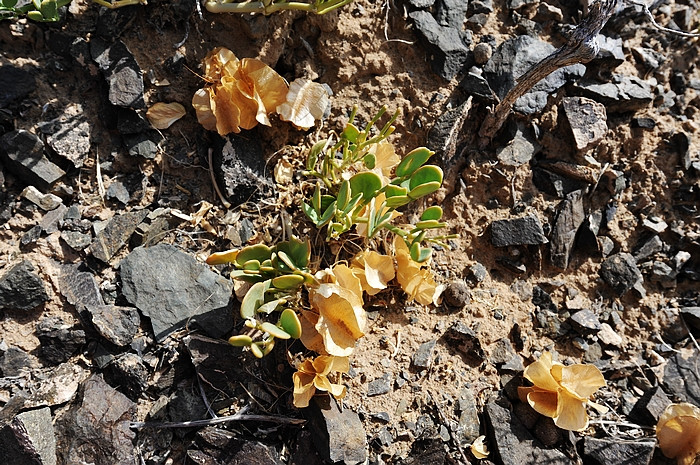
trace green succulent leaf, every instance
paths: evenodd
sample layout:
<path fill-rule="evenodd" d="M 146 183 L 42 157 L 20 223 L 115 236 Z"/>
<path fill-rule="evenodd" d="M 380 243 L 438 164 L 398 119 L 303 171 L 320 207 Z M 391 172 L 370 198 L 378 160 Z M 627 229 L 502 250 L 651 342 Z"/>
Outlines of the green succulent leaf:
<path fill-rule="evenodd" d="M 292 274 L 280 276 L 272 279 L 272 286 L 278 289 L 291 289 L 299 286 L 304 282 L 304 278 L 302 275 Z"/>
<path fill-rule="evenodd" d="M 337 210 L 335 201 L 333 201 L 327 208 L 319 220 L 318 227 L 322 227 L 323 226 L 332 220 L 335 215 Z"/>
<path fill-rule="evenodd" d="M 373 198 L 382 187 L 382 183 L 381 179 L 377 174 L 370 172 L 362 172 L 354 175 L 350 180 L 350 188 L 353 193 L 362 193 L 362 198 L 364 202 L 368 202 L 372 198 Z"/>
<path fill-rule="evenodd" d="M 386 202 L 387 207 L 393 208 L 397 208 L 407 204 L 411 202 L 411 198 L 407 196 L 395 196 L 393 197 L 387 198 L 385 202 Z"/>
<path fill-rule="evenodd" d="M 40 10 L 45 20 L 50 20 L 54 21 L 58 20 L 58 9 L 57 5 L 56 0 L 44 0 L 41 4 Z"/>
<path fill-rule="evenodd" d="M 314 144 L 311 149 L 307 158 L 306 168 L 309 172 L 314 170 L 319 157 L 327 143 L 327 139 L 323 139 Z"/>
<path fill-rule="evenodd" d="M 256 342 L 250 345 L 250 347 L 251 353 L 257 358 L 263 358 L 265 354 L 263 351 L 263 347 L 264 347 L 263 343 L 259 342 Z"/>
<path fill-rule="evenodd" d="M 342 211 L 342 214 L 347 216 L 348 215 L 354 210 L 359 203 L 362 197 L 361 193 L 354 195 L 350 200 L 346 206 Z"/>
<path fill-rule="evenodd" d="M 435 153 L 424 147 L 420 147 L 415 149 L 405 156 L 401 162 L 400 162 L 395 171 L 397 177 L 402 178 L 408 176 L 410 176 L 424 164 L 424 163 Z"/>
<path fill-rule="evenodd" d="M 302 201 L 302 209 L 303 211 L 310 220 L 311 220 L 317 227 L 320 219 L 320 216 L 314 208 L 310 205 L 305 202 Z"/>
<path fill-rule="evenodd" d="M 415 262 L 422 263 L 429 259 L 432 253 L 432 249 L 428 248 L 421 247 L 418 242 L 414 242 L 410 248 L 410 253 L 411 257 Z"/>
<path fill-rule="evenodd" d="M 236 262 L 239 266 L 243 267 L 248 260 L 257 260 L 258 262 L 262 262 L 265 260 L 270 258 L 272 251 L 273 250 L 264 244 L 257 244 L 255 245 L 246 247 L 240 250 L 240 251 L 236 257 Z"/>
<path fill-rule="evenodd" d="M 433 182 L 442 183 L 443 177 L 443 172 L 439 167 L 432 165 L 428 165 L 420 168 L 411 175 L 409 185 L 409 190 L 412 190 L 419 186 Z"/>
<path fill-rule="evenodd" d="M 344 210 L 348 203 L 350 199 L 350 184 L 348 180 L 344 180 L 341 184 L 336 200 L 336 205 L 339 210 Z"/>
<path fill-rule="evenodd" d="M 424 211 L 420 218 L 421 221 L 434 220 L 439 220 L 442 218 L 443 212 L 442 208 L 439 206 L 431 206 Z"/>
<path fill-rule="evenodd" d="M 281 328 L 269 322 L 265 322 L 260 325 L 260 329 L 268 333 L 272 336 L 276 338 L 283 339 L 288 339 L 292 336 L 285 331 Z"/>
<path fill-rule="evenodd" d="M 17 0 L 2 0 L 2 2 L 0 2 L 2 5 L 3 6 L 9 9 L 13 8 L 17 4 Z"/>
<path fill-rule="evenodd" d="M 255 271 L 259 271 L 260 267 L 260 262 L 257 260 L 254 259 L 246 261 L 243 265 L 243 270 Z"/>
<path fill-rule="evenodd" d="M 360 133 L 359 129 L 354 125 L 352 123 L 348 123 L 340 136 L 353 143 L 355 143 L 359 137 Z"/>
<path fill-rule="evenodd" d="M 34 21 L 40 22 L 44 21 L 43 15 L 38 11 L 30 11 L 26 13 L 28 18 Z"/>
<path fill-rule="evenodd" d="M 437 221 L 438 220 L 426 220 L 418 222 L 415 226 L 415 228 L 419 230 L 433 229 L 442 228 L 446 226 L 446 223 Z"/>
<path fill-rule="evenodd" d="M 291 309 L 286 309 L 282 311 L 278 324 L 281 328 L 293 338 L 296 339 L 300 338 L 302 333 L 302 329 L 300 321 L 296 313 Z"/>
<path fill-rule="evenodd" d="M 364 164 L 367 168 L 371 170 L 375 168 L 376 164 L 376 157 L 373 153 L 369 153 L 364 156 L 363 160 Z"/>
<path fill-rule="evenodd" d="M 244 297 L 241 303 L 241 316 L 245 319 L 253 318 L 258 307 L 264 304 L 265 294 L 269 289 L 271 284 L 271 280 L 266 280 L 264 281 L 253 284 Z"/>
<path fill-rule="evenodd" d="M 307 268 L 309 264 L 311 249 L 309 240 L 302 241 L 292 237 L 290 240 L 279 243 L 275 248 L 278 254 L 285 253 L 293 264 L 295 268 Z"/>
<path fill-rule="evenodd" d="M 228 342 L 230 345 L 238 347 L 249 346 L 251 345 L 253 341 L 251 337 L 246 335 L 237 335 L 229 338 Z"/>
<path fill-rule="evenodd" d="M 282 299 L 276 299 L 269 302 L 267 302 L 259 306 L 256 310 L 257 313 L 269 314 L 276 310 L 282 304 L 286 303 L 286 300 Z"/>

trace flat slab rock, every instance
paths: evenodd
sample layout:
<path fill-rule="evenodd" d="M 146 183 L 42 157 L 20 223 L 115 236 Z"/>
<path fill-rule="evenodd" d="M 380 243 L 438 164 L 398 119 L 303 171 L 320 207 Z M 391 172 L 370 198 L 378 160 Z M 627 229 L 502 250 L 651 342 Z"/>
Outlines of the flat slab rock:
<path fill-rule="evenodd" d="M 0 449 L 2 453 L 0 457 L 0 465 L 17 465 L 21 464 L 42 465 L 56 465 L 57 461 L 56 452 L 56 443 L 50 408 L 45 407 L 40 409 L 27 411 L 17 415 L 10 424 L 0 430 Z"/>
<path fill-rule="evenodd" d="M 34 271 L 34 267 L 28 260 L 24 260 L 8 269 L 0 278 L 0 310 L 5 309 L 30 310 L 49 300 L 49 297 L 46 291 L 42 280 Z"/>
<path fill-rule="evenodd" d="M 149 248 L 140 247 L 135 249 L 121 261 L 120 270 L 124 297 L 145 315 L 150 318 L 156 338 L 161 341 L 174 331 L 190 323 L 198 325 L 213 337 L 221 337 L 231 329 L 233 322 L 230 302 L 233 288 L 231 281 L 214 272 L 207 266 L 197 261 L 191 256 L 170 245 L 160 244 Z"/>
<path fill-rule="evenodd" d="M 583 457 L 597 461 L 594 463 L 607 464 L 644 465 L 649 465 L 655 448 L 655 443 L 652 441 L 623 441 L 612 439 L 599 439 L 588 437 L 584 438 L 583 453 Z"/>
<path fill-rule="evenodd" d="M 497 247 L 502 247 L 516 245 L 536 245 L 548 243 L 548 241 L 544 234 L 540 220 L 536 216 L 531 214 L 520 218 L 500 220 L 496 220 L 491 224 L 492 244 Z"/>
<path fill-rule="evenodd" d="M 335 401 L 328 396 L 315 396 L 309 408 L 303 410 L 309 421 L 309 427 L 313 434 L 313 438 L 317 449 L 323 458 L 335 464 L 353 465 L 364 463 L 367 458 L 367 445 L 366 434 L 361 421 L 356 413 L 349 409 L 340 410 Z"/>

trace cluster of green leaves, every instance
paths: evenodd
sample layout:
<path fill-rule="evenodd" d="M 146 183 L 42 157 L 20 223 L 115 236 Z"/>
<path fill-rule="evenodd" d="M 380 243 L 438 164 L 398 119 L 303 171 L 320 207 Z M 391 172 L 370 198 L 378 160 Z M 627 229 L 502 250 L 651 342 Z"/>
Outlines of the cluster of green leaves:
<path fill-rule="evenodd" d="M 253 283 L 241 302 L 241 315 L 246 321 L 246 325 L 250 331 L 246 334 L 231 337 L 228 342 L 235 346 L 248 346 L 256 357 L 262 357 L 271 351 L 274 346 L 276 338 L 282 339 L 299 338 L 301 334 L 301 325 L 296 313 L 290 306 L 298 302 L 301 289 L 304 284 L 315 283 L 314 277 L 309 273 L 310 243 L 293 239 L 281 242 L 272 247 L 262 244 L 258 244 L 235 251 L 231 251 L 214 254 L 206 261 L 210 264 L 231 263 L 235 268 L 231 275 L 232 279 L 238 279 Z M 276 325 L 267 321 L 273 312 L 279 313 Z"/>
<path fill-rule="evenodd" d="M 59 8 L 69 4 L 71 0 L 35 0 L 17 8 L 17 0 L 0 0 L 0 20 L 5 19 L 15 19 L 25 16 L 32 20 L 39 22 L 56 22 L 60 20 L 59 12 Z"/>
<path fill-rule="evenodd" d="M 405 156 L 395 168 L 394 177 L 386 185 L 378 173 L 372 172 L 378 159 L 372 149 L 394 132 L 392 124 L 398 116 L 398 111 L 375 135 L 371 135 L 374 126 L 387 109 L 382 108 L 372 120 L 361 130 L 353 124 L 356 112 L 352 112 L 348 123 L 335 144 L 331 144 L 328 140 L 321 140 L 311 148 L 307 160 L 305 173 L 319 179 L 309 204 L 303 201 L 302 208 L 308 218 L 319 228 L 327 227 L 327 239 L 335 239 L 356 225 L 362 223 L 366 224 L 368 239 L 374 238 L 381 230 L 388 230 L 403 237 L 410 249 L 412 258 L 418 262 L 425 262 L 431 256 L 431 249 L 420 244 L 424 241 L 445 245 L 441 241 L 453 236 L 442 236 L 428 237 L 427 231 L 445 227 L 445 223 L 441 222 L 443 210 L 437 206 L 427 208 L 422 214 L 418 223 L 407 228 L 398 227 L 391 223 L 397 209 L 437 191 L 442 186 L 443 174 L 441 168 L 425 163 L 435 153 L 424 147 L 415 149 Z"/>
<path fill-rule="evenodd" d="M 239 1 L 231 0 L 207 0 L 204 5 L 208 11 L 216 13 L 261 13 L 265 15 L 284 10 L 299 10 L 319 14 L 324 14 L 341 7 L 352 2 L 354 0 L 314 0 L 310 2 L 306 2 L 282 0 Z"/>

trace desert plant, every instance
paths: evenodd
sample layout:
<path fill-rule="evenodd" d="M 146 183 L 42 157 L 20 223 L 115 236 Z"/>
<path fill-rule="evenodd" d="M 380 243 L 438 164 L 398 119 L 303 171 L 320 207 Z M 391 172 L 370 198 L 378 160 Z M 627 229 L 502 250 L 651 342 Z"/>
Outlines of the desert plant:
<path fill-rule="evenodd" d="M 239 2 L 231 0 L 205 0 L 204 5 L 207 10 L 214 13 L 261 13 L 265 15 L 284 10 L 299 10 L 319 14 L 324 14 L 352 2 L 354 0 L 314 0 L 310 2 L 306 2 L 283 0 L 275 0 L 245 1 Z"/>
<path fill-rule="evenodd" d="M 71 0 L 35 0 L 17 8 L 17 0 L 0 0 L 0 20 L 5 19 L 16 19 L 20 17 L 25 16 L 32 20 L 39 22 L 55 22 L 60 20 L 58 9 L 69 4 Z"/>

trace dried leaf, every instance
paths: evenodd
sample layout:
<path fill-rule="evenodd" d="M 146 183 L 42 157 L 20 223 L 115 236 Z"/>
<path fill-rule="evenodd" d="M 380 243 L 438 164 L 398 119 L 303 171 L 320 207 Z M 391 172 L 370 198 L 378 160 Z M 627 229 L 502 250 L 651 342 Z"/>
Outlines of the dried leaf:
<path fill-rule="evenodd" d="M 386 288 L 389 282 L 394 279 L 395 275 L 393 260 L 390 256 L 380 254 L 374 251 L 370 251 L 359 254 L 353 261 L 351 268 L 353 273 L 359 278 L 363 290 L 370 295 L 374 295 Z"/>
<path fill-rule="evenodd" d="M 180 104 L 175 102 L 171 103 L 165 103 L 159 102 L 150 107 L 147 111 L 146 116 L 154 128 L 159 129 L 166 129 L 186 114 L 185 108 Z"/>
<path fill-rule="evenodd" d="M 315 120 L 321 120 L 330 102 L 328 92 L 324 86 L 318 83 L 302 79 L 297 79 L 290 84 L 288 93 L 285 101 L 276 107 L 281 120 L 290 122 L 298 128 L 306 130 L 310 128 L 315 124 Z"/>
<path fill-rule="evenodd" d="M 656 431 L 659 447 L 665 456 L 676 459 L 679 465 L 695 465 L 700 457 L 700 408 L 688 403 L 670 404 L 660 417 L 656 427 Z"/>
<path fill-rule="evenodd" d="M 470 447 L 471 451 L 475 458 L 479 459 L 483 459 L 488 457 L 489 453 L 488 449 L 485 443 L 485 436 L 481 435 L 474 440 Z"/>
<path fill-rule="evenodd" d="M 277 184 L 285 186 L 290 185 L 292 182 L 294 170 L 292 165 L 287 158 L 283 158 L 279 160 L 274 169 L 274 177 Z"/>
<path fill-rule="evenodd" d="M 411 258 L 409 250 L 403 239 L 397 235 L 394 242 L 397 265 L 397 272 L 396 277 L 403 290 L 408 294 L 410 300 L 415 300 L 423 305 L 428 305 L 432 303 L 437 290 L 437 286 L 429 269 L 423 268 Z"/>
<path fill-rule="evenodd" d="M 577 431 L 583 431 L 588 426 L 588 417 L 586 410 L 588 399 L 594 392 L 605 385 L 605 380 L 600 372 L 595 366 L 588 364 L 579 364 L 567 366 L 552 361 L 551 353 L 545 351 L 541 357 L 526 368 L 523 375 L 527 379 L 532 382 L 535 386 L 518 388 L 521 400 L 528 402 L 537 412 L 554 419 L 555 424 L 562 429 Z"/>
<path fill-rule="evenodd" d="M 346 388 L 339 384 L 330 383 L 329 376 L 332 373 L 347 373 L 349 370 L 349 362 L 347 357 L 338 357 L 326 355 L 322 355 L 313 360 L 311 359 L 304 360 L 299 366 L 296 373 L 293 374 L 294 392 L 293 404 L 298 408 L 302 408 L 307 407 L 316 390 L 328 391 L 337 399 L 343 398 L 346 393 Z"/>

